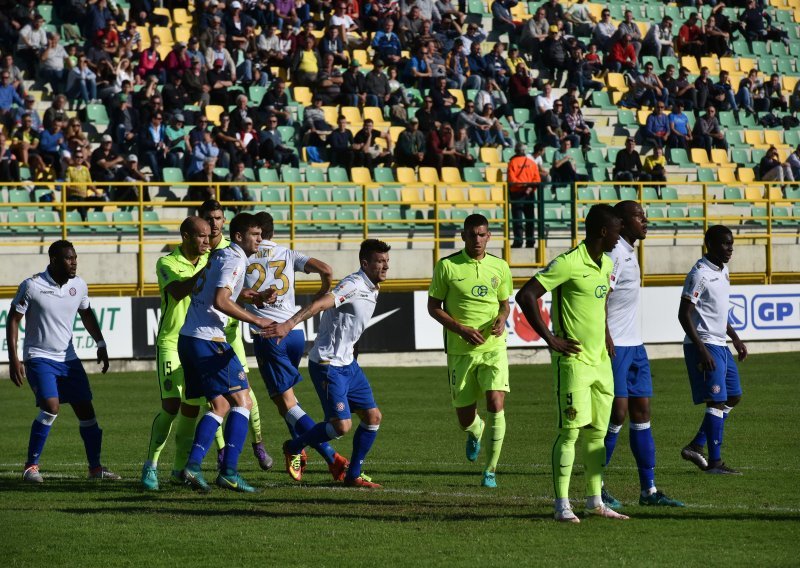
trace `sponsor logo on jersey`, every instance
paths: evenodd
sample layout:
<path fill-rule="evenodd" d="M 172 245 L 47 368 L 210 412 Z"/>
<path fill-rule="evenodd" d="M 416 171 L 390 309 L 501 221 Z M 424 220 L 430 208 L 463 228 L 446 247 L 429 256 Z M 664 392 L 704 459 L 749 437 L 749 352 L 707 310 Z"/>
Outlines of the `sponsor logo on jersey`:
<path fill-rule="evenodd" d="M 604 285 L 598 285 L 595 290 L 595 294 L 596 298 L 602 299 L 606 296 L 608 288 L 608 286 Z"/>
<path fill-rule="evenodd" d="M 472 288 L 471 292 L 473 296 L 478 297 L 485 297 L 488 293 L 488 287 L 484 285 L 477 285 Z"/>

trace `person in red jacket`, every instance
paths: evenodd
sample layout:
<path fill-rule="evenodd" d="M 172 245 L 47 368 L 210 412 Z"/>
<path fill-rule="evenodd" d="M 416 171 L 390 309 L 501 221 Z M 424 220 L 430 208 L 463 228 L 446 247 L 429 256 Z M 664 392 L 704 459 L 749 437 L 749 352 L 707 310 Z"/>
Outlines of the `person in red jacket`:
<path fill-rule="evenodd" d="M 527 155 L 525 144 L 517 143 L 515 147 L 515 154 L 508 163 L 509 198 L 511 202 L 512 230 L 514 239 L 511 248 L 522 248 L 523 225 L 525 234 L 526 248 L 533 248 L 535 243 L 534 232 L 534 221 L 535 209 L 534 192 L 538 189 L 541 179 L 538 167 L 535 161 Z"/>
<path fill-rule="evenodd" d="M 638 64 L 634 46 L 631 42 L 631 37 L 627 34 L 623 34 L 620 38 L 612 47 L 607 58 L 607 67 L 614 72 L 628 72 L 634 74 L 638 74 Z"/>

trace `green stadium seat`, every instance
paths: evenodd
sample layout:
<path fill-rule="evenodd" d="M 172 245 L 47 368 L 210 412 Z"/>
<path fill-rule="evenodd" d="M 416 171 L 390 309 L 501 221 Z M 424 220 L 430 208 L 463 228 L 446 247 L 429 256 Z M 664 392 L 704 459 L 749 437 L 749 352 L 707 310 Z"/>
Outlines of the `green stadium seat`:
<path fill-rule="evenodd" d="M 286 166 L 281 166 L 281 176 L 283 181 L 287 183 L 298 183 L 302 182 L 302 180 L 299 168 L 297 168 Z"/>
<path fill-rule="evenodd" d="M 467 7 L 467 14 L 482 15 L 487 13 L 483 0 L 468 0 Z"/>
<path fill-rule="evenodd" d="M 393 202 L 400 201 L 399 193 L 397 189 L 393 188 L 381 187 L 378 193 L 380 201 L 386 201 Z"/>
<path fill-rule="evenodd" d="M 765 61 L 772 61 L 769 56 L 770 54 L 766 43 L 756 41 L 751 43 L 751 50 L 754 55 L 760 58 L 759 61 L 759 65 Z"/>
<path fill-rule="evenodd" d="M 603 154 L 602 150 L 592 148 L 587 152 L 586 161 L 588 163 L 596 166 L 605 168 L 611 165 Z"/>
<path fill-rule="evenodd" d="M 600 188 L 599 197 L 601 201 L 612 201 L 616 202 L 620 199 L 615 188 L 610 186 L 604 186 Z"/>
<path fill-rule="evenodd" d="M 643 187 L 643 193 L 642 198 L 646 201 L 654 201 L 659 199 L 658 194 L 658 190 L 654 187 L 648 186 Z"/>
<path fill-rule="evenodd" d="M 516 108 L 513 113 L 515 122 L 520 125 L 525 124 L 530 122 L 530 110 L 526 108 Z"/>
<path fill-rule="evenodd" d="M 336 212 L 336 218 L 339 228 L 344 231 L 362 231 L 362 225 L 355 222 L 361 218 L 360 216 L 361 210 L 357 208 L 348 207 L 346 208 L 339 208 Z"/>
<path fill-rule="evenodd" d="M 609 93 L 606 91 L 595 91 L 591 96 L 592 105 L 595 107 L 606 110 L 616 109 L 617 107 L 611 101 L 609 97 Z"/>
<path fill-rule="evenodd" d="M 555 201 L 560 204 L 570 204 L 572 201 L 572 189 L 570 186 L 560 185 L 555 188 Z"/>
<path fill-rule="evenodd" d="M 323 168 L 315 167 L 308 167 L 305 171 L 305 177 L 307 182 L 312 183 L 325 183 L 325 172 Z"/>
<path fill-rule="evenodd" d="M 25 189 L 8 189 L 8 203 L 18 205 L 14 208 L 19 211 L 32 211 L 38 209 L 29 205 L 31 202 L 31 197 L 29 191 Z"/>
<path fill-rule="evenodd" d="M 259 106 L 267 90 L 266 87 L 255 85 L 251 85 L 248 92 L 251 105 L 256 107 Z"/>
<path fill-rule="evenodd" d="M 391 168 L 383 167 L 376 167 L 373 174 L 376 182 L 381 183 L 392 183 L 396 182 L 393 172 Z"/>
<path fill-rule="evenodd" d="M 325 232 L 333 231 L 338 229 L 337 225 L 331 221 L 335 221 L 335 209 L 329 208 L 316 208 L 311 213 L 311 220 L 314 221 L 319 230 Z"/>
<path fill-rule="evenodd" d="M 330 193 L 328 190 L 320 188 L 308 188 L 308 202 L 330 202 Z"/>
<path fill-rule="evenodd" d="M 785 191 L 785 195 L 786 199 L 795 202 L 796 205 L 800 205 L 800 186 L 786 186 Z"/>
<path fill-rule="evenodd" d="M 797 220 L 791 218 L 792 214 L 788 207 L 772 207 L 772 222 L 773 226 L 784 228 L 793 227 L 797 227 L 800 222 Z"/>
<path fill-rule="evenodd" d="M 784 130 L 784 137 L 785 143 L 789 145 L 793 148 L 796 148 L 800 143 L 800 131 L 795 129 L 789 130 Z"/>
<path fill-rule="evenodd" d="M 669 159 L 672 164 L 680 167 L 687 168 L 697 167 L 690 159 L 687 153 L 687 151 L 681 148 L 672 148 L 669 153 Z"/>
<path fill-rule="evenodd" d="M 262 168 L 258 170 L 259 180 L 265 183 L 279 182 L 278 171 L 274 169 Z"/>
<path fill-rule="evenodd" d="M 620 196 L 620 200 L 626 201 L 631 200 L 638 200 L 638 189 L 634 187 L 628 186 L 621 186 L 619 192 Z"/>
<path fill-rule="evenodd" d="M 731 158 L 732 162 L 744 167 L 751 167 L 754 165 L 751 161 L 747 149 L 743 148 L 732 148 L 731 151 Z"/>
<path fill-rule="evenodd" d="M 227 179 L 230 174 L 230 172 L 228 168 L 222 167 L 216 167 L 213 169 L 213 173 L 220 177 L 224 179 Z"/>
<path fill-rule="evenodd" d="M 330 182 L 335 183 L 347 183 L 350 181 L 347 172 L 344 168 L 340 167 L 329 167 L 328 172 L 328 178 Z"/>
<path fill-rule="evenodd" d="M 646 208 L 646 214 L 648 218 L 648 224 L 655 227 L 660 228 L 672 227 L 673 223 L 667 220 L 666 210 L 662 207 L 657 207 L 651 206 Z"/>
<path fill-rule="evenodd" d="M 767 226 L 767 220 L 766 218 L 768 214 L 766 207 L 757 206 L 750 208 L 750 217 L 745 220 L 745 224 L 757 226 L 762 228 Z"/>
<path fill-rule="evenodd" d="M 87 234 L 92 232 L 92 227 L 85 225 L 79 225 L 75 223 L 82 223 L 83 219 L 78 211 L 68 211 L 66 217 L 68 235 L 71 234 Z"/>
<path fill-rule="evenodd" d="M 598 198 L 593 188 L 588 187 L 584 186 L 580 186 L 578 189 L 578 200 L 583 201 L 594 201 Z"/>
<path fill-rule="evenodd" d="M 479 183 L 485 181 L 482 173 L 480 168 L 474 167 L 466 167 L 463 171 L 463 177 L 465 182 Z"/>
<path fill-rule="evenodd" d="M 268 203 L 279 203 L 284 201 L 283 194 L 279 189 L 267 187 L 262 190 L 261 195 L 261 200 Z"/>
<path fill-rule="evenodd" d="M 726 200 L 742 200 L 743 198 L 742 192 L 740 188 L 736 187 L 726 187 L 723 191 L 723 198 Z M 734 203 L 734 206 L 745 207 L 751 206 L 747 203 Z"/>
<path fill-rule="evenodd" d="M 309 211 L 302 209 L 295 208 L 293 220 L 295 224 L 295 232 L 311 232 L 319 229 L 310 222 Z"/>
<path fill-rule="evenodd" d="M 633 111 L 626 109 L 621 109 L 617 111 L 618 121 L 620 125 L 629 128 L 638 128 L 639 126 L 638 120 L 636 116 Z"/>
<path fill-rule="evenodd" d="M 682 207 L 686 204 L 677 202 L 679 198 L 678 193 L 676 188 L 667 186 L 661 188 L 661 200 L 667 202 L 673 206 Z"/>
<path fill-rule="evenodd" d="M 104 212 L 100 211 L 88 211 L 86 220 L 93 231 L 99 233 L 103 233 L 116 232 L 108 223 L 108 218 Z"/>
<path fill-rule="evenodd" d="M 410 224 L 403 223 L 403 216 L 401 210 L 398 206 L 385 206 L 379 209 L 380 215 L 380 222 L 376 224 L 375 229 L 381 231 L 404 230 L 410 228 Z M 373 229 L 372 223 L 369 229 Z"/>
<path fill-rule="evenodd" d="M 165 183 L 181 183 L 185 181 L 182 169 L 173 167 L 166 167 L 162 169 L 162 175 Z"/>
<path fill-rule="evenodd" d="M 137 226 L 123 223 L 135 222 L 132 213 L 127 211 L 117 211 L 112 214 L 112 220 L 116 229 L 122 233 L 133 233 L 138 232 Z"/>
<path fill-rule="evenodd" d="M 169 231 L 164 226 L 159 224 L 160 220 L 158 213 L 155 211 L 144 211 L 143 213 L 144 231 L 148 233 L 165 233 Z"/>
<path fill-rule="evenodd" d="M 8 229 L 11 233 L 18 234 L 24 234 L 34 232 L 29 219 L 27 212 L 15 210 L 11 210 L 8 214 L 7 222 L 21 225 L 9 226 Z"/>
<path fill-rule="evenodd" d="M 46 225 L 43 223 L 53 223 L 61 221 L 55 211 L 49 210 L 45 210 L 39 209 L 34 214 L 34 223 L 39 231 L 44 234 L 47 235 L 61 234 L 61 227 L 57 225 Z"/>
<path fill-rule="evenodd" d="M 708 168 L 704 168 L 700 167 L 702 168 L 698 168 L 697 176 L 699 182 L 713 182 L 717 181 L 717 177 L 716 172 L 712 169 Z"/>
<path fill-rule="evenodd" d="M 87 121 L 93 124 L 100 125 L 108 125 L 110 121 L 106 108 L 103 104 L 90 104 L 86 106 Z"/>
<path fill-rule="evenodd" d="M 667 210 L 667 216 L 673 223 L 676 228 L 685 229 L 697 228 L 698 226 L 697 222 L 687 219 L 687 212 L 681 207 L 669 207 Z"/>
<path fill-rule="evenodd" d="M 349 188 L 334 188 L 331 193 L 331 200 L 334 202 L 353 202 L 354 198 L 353 194 Z"/>

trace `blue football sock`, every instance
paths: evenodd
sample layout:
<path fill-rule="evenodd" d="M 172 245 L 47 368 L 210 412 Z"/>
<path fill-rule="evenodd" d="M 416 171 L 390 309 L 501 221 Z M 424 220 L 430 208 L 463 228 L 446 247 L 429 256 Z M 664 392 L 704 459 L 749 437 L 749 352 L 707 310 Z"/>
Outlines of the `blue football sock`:
<path fill-rule="evenodd" d="M 96 418 L 79 421 L 79 431 L 84 443 L 86 455 L 88 460 L 89 468 L 96 468 L 101 466 L 100 460 L 102 440 L 102 432 L 97 423 Z"/>
<path fill-rule="evenodd" d="M 615 449 L 619 434 L 622 428 L 622 425 L 618 425 L 611 423 L 609 423 L 608 429 L 604 439 L 604 443 L 606 452 L 605 465 L 608 465 Z"/>
<path fill-rule="evenodd" d="M 361 423 L 354 434 L 353 443 L 353 451 L 347 475 L 348 480 L 358 478 L 361 474 L 361 468 L 363 463 L 377 436 L 379 425 L 368 425 Z"/>
<path fill-rule="evenodd" d="M 201 464 L 206 454 L 213 443 L 217 430 L 224 419 L 209 411 L 201 418 L 196 427 L 194 439 L 186 466 L 188 469 L 199 470 Z"/>
<path fill-rule="evenodd" d="M 295 438 L 313 428 L 315 424 L 313 420 L 304 411 L 298 404 L 291 408 L 288 412 L 285 418 L 290 433 L 293 433 L 292 437 Z M 332 464 L 335 460 L 335 450 L 326 442 L 313 445 L 314 449 L 323 457 L 327 464 Z"/>
<path fill-rule="evenodd" d="M 724 421 L 724 414 L 722 410 L 708 406 L 704 419 L 703 426 L 706 435 L 708 446 L 708 460 L 710 464 L 721 460 L 721 448 L 723 439 Z"/>
<path fill-rule="evenodd" d="M 38 463 L 52 425 L 57 416 L 40 410 L 40 413 L 34 421 L 33 421 L 30 434 L 26 467 Z"/>
<path fill-rule="evenodd" d="M 697 446 L 701 448 L 706 445 L 706 434 L 702 423 L 700 429 L 694 439 L 692 440 L 691 445 Z M 723 421 L 727 421 L 730 411 L 734 408 L 729 406 L 725 405 L 722 410 L 723 414 Z"/>
<path fill-rule="evenodd" d="M 301 434 L 296 438 L 288 442 L 287 449 L 293 454 L 298 454 L 307 446 L 315 447 L 330 440 L 335 439 L 339 437 L 332 425 L 327 422 L 321 422 L 316 424 L 308 430 Z"/>
<path fill-rule="evenodd" d="M 226 442 L 225 452 L 222 464 L 222 470 L 227 475 L 232 475 L 236 473 L 238 466 L 238 461 L 248 434 L 249 428 L 249 410 L 243 407 L 233 407 L 229 412 L 225 429 L 224 437 Z"/>
<path fill-rule="evenodd" d="M 650 422 L 644 423 L 630 423 L 630 447 L 637 464 L 641 490 L 645 493 L 648 493 L 655 489 L 654 473 L 655 461 L 655 446 L 651 431 Z"/>

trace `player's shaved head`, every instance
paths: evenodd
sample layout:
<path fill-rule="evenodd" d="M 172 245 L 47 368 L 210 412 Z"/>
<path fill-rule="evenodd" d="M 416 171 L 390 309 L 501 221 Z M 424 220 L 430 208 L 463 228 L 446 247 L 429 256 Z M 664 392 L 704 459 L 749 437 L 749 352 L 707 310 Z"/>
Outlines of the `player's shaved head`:
<path fill-rule="evenodd" d="M 632 216 L 636 214 L 641 207 L 639 203 L 635 201 L 631 200 L 627 200 L 617 203 L 613 208 L 616 214 L 619 218 L 623 220 L 623 223 Z"/>
<path fill-rule="evenodd" d="M 594 238 L 602 237 L 602 230 L 619 222 L 620 218 L 617 214 L 614 207 L 607 204 L 597 204 L 592 206 L 587 215 L 585 223 L 587 237 Z"/>
<path fill-rule="evenodd" d="M 262 211 L 255 214 L 255 218 L 261 227 L 262 233 L 262 237 L 266 239 L 271 239 L 274 234 L 274 220 L 270 213 Z"/>
<path fill-rule="evenodd" d="M 70 241 L 64 240 L 58 240 L 51 244 L 48 250 L 48 254 L 50 258 L 57 258 L 61 256 L 64 251 L 70 250 L 74 250 L 74 246 Z"/>
<path fill-rule="evenodd" d="M 730 235 L 732 237 L 732 231 L 727 227 L 723 225 L 716 225 L 709 227 L 705 234 L 705 242 L 708 244 L 718 243 Z"/>
<path fill-rule="evenodd" d="M 195 235 L 203 229 L 208 230 L 209 224 L 202 218 L 198 216 L 188 216 L 182 223 L 180 227 L 180 234 Z"/>

